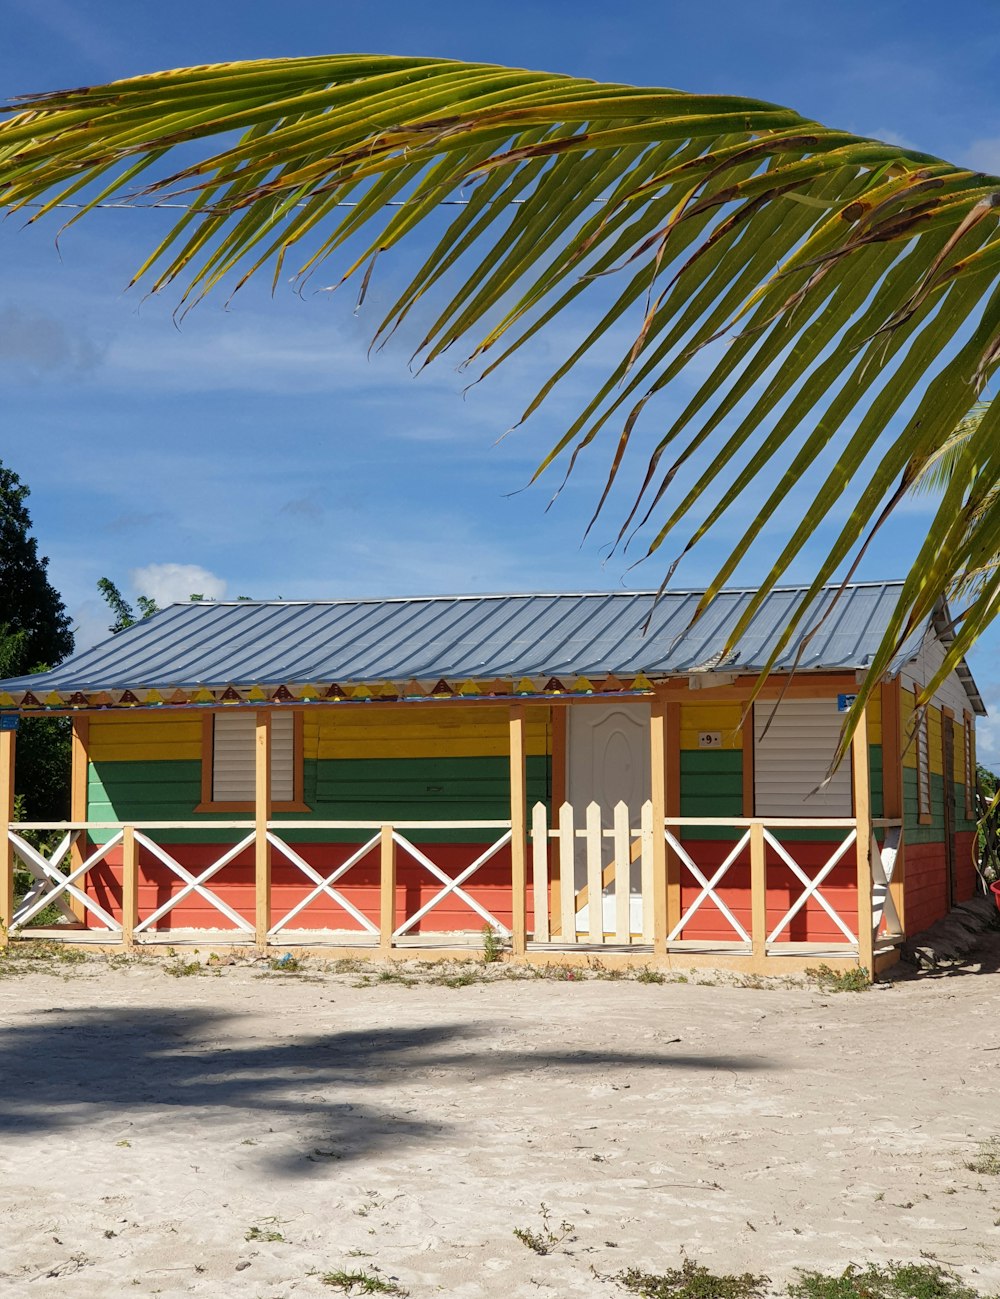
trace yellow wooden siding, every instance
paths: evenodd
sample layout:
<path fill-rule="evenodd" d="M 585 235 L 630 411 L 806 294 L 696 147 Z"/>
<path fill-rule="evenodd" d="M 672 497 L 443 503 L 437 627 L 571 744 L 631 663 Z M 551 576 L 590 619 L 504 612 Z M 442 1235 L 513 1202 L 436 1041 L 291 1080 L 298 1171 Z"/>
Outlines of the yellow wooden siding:
<path fill-rule="evenodd" d="M 341 708 L 305 713 L 304 755 L 307 759 L 446 758 L 505 756 L 509 753 L 508 713 L 505 707 L 458 707 L 433 704 L 417 705 L 407 709 Z M 549 707 L 526 708 L 526 754 L 542 757 L 551 751 Z"/>
<path fill-rule="evenodd" d="M 691 703 L 683 702 L 680 711 L 680 745 L 682 750 L 696 750 L 700 748 L 699 735 L 705 732 L 720 732 L 722 749 L 735 750 L 742 749 L 742 736 L 741 723 L 743 708 L 739 702 L 727 702 Z"/>
<path fill-rule="evenodd" d="M 200 717 L 171 715 L 151 716 L 147 713 L 91 716 L 89 727 L 89 757 L 92 762 L 124 761 L 129 762 L 180 760 L 199 760 L 202 755 L 202 721 Z"/>
<path fill-rule="evenodd" d="M 882 718 L 881 691 L 877 688 L 873 693 L 867 708 L 868 724 L 868 736 L 870 745 L 880 745 L 882 741 Z"/>

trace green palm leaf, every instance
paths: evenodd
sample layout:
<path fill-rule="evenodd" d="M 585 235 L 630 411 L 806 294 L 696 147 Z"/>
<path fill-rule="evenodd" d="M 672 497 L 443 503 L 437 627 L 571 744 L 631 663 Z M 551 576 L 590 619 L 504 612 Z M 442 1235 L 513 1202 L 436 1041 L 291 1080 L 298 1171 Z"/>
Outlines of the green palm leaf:
<path fill-rule="evenodd" d="M 382 341 L 436 290 L 436 308 L 417 351 L 425 363 L 458 346 L 488 374 L 567 312 L 593 303 L 593 326 L 524 408 L 525 420 L 591 351 L 627 330 L 618 359 L 538 469 L 607 444 L 607 488 L 596 507 L 605 510 L 623 464 L 645 458 L 640 488 L 624 511 L 619 543 L 652 525 L 651 554 L 685 528 L 682 555 L 734 508 L 761 503 L 705 595 L 699 614 L 774 519 L 793 524 L 732 636 L 734 642 L 835 509 L 842 524 L 808 594 L 791 613 L 780 654 L 820 586 L 850 565 L 900 496 L 946 458 L 940 501 L 868 681 L 889 667 L 899 647 L 964 574 L 980 571 L 943 674 L 991 620 L 1000 579 L 987 562 L 1000 551 L 1000 406 L 957 443 L 950 436 L 1000 362 L 1000 181 L 916 152 L 830 129 L 765 101 L 600 83 L 541 72 L 423 58 L 336 56 L 191 68 L 24 99 L 0 123 L 0 202 L 39 217 L 74 195 L 84 211 L 143 182 L 144 199 L 187 193 L 190 207 L 136 273 L 154 292 L 175 284 L 186 307 L 224 286 L 232 292 L 257 272 L 311 274 L 339 254 L 341 279 L 370 277 L 375 257 L 429 227 L 433 243 L 374 333 Z M 683 376 L 695 377 L 695 391 L 676 419 L 634 448 L 662 393 Z M 197 159 L 165 175 L 171 150 L 199 142 Z M 807 494 L 796 514 L 787 504 L 791 493 Z M 723 337 L 731 341 L 721 353 L 703 350 Z"/>

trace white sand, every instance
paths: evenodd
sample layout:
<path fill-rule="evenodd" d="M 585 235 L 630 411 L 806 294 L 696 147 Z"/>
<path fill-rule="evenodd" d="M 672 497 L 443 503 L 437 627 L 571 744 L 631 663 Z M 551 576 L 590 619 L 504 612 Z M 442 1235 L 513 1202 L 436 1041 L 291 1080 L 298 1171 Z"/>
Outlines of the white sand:
<path fill-rule="evenodd" d="M 800 1266 L 839 1270 L 849 1262 L 939 1259 L 983 1292 L 1000 1290 L 1000 1178 L 971 1173 L 963 1165 L 995 1131 L 1000 1061 L 1000 979 L 988 973 L 906 982 L 860 994 L 608 981 L 524 981 L 462 987 L 353 986 L 359 976 L 331 975 L 312 981 L 240 968 L 179 979 L 148 963 L 116 970 L 98 961 L 2 981 L 0 1295 L 6 1296 L 308 1296 L 333 1294 L 318 1274 L 342 1268 L 393 1277 L 414 1296 L 617 1296 L 625 1292 L 601 1278 L 633 1265 L 660 1272 L 688 1256 L 716 1271 L 757 1271 L 783 1282 Z M 514 1237 L 514 1228 L 541 1229 L 541 1203 L 575 1229 L 549 1256 L 538 1256 Z M 253 1226 L 282 1232 L 285 1242 L 246 1241 Z M 984 957 L 991 968 L 1000 961 L 1000 940 L 993 936 Z"/>

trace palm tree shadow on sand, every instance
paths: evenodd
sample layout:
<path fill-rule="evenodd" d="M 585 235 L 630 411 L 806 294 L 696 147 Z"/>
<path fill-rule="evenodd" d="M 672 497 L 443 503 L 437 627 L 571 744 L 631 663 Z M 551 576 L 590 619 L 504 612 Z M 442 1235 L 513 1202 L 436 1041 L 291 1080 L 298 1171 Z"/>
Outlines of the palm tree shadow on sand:
<path fill-rule="evenodd" d="M 404 1146 L 457 1140 L 458 1124 L 419 1116 L 420 1095 L 429 1087 L 460 1088 L 463 1081 L 524 1077 L 525 1085 L 544 1077 L 544 1086 L 564 1085 L 583 1073 L 591 1085 L 595 1068 L 606 1078 L 618 1071 L 756 1072 L 771 1067 L 761 1056 L 691 1054 L 674 1045 L 639 1053 L 565 1048 L 525 1051 L 495 1048 L 488 1025 L 383 1026 L 247 1042 L 241 1033 L 240 1016 L 206 1009 L 157 1008 L 54 1008 L 34 1020 L 0 1029 L 0 1067 L 4 1081 L 0 1102 L 0 1136 L 15 1140 L 38 1133 L 71 1139 L 75 1130 L 101 1123 L 116 1131 L 153 1125 L 194 1149 L 207 1136 L 223 1141 L 243 1126 L 249 1139 L 278 1129 L 287 1134 L 282 1150 L 257 1151 L 273 1173 L 304 1176 L 321 1165 L 359 1160 Z M 238 1045 L 225 1046 L 227 1030 Z"/>

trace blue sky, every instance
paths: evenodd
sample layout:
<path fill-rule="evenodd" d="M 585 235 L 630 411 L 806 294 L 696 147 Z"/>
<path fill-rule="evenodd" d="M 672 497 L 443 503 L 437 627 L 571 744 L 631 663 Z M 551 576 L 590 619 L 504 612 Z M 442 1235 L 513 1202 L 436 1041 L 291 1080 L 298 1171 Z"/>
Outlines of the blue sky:
<path fill-rule="evenodd" d="M 0 455 L 29 485 L 36 534 L 85 644 L 97 637 L 108 621 L 94 590 L 98 577 L 111 575 L 128 594 L 317 597 L 527 589 L 591 589 L 658 584 L 658 560 L 628 572 L 628 559 L 606 556 L 613 518 L 582 540 L 602 475 L 599 456 L 588 457 L 551 510 L 544 509 L 558 479 L 521 492 L 540 456 L 556 438 L 602 370 L 586 366 L 529 425 L 496 445 L 566 342 L 554 334 L 508 370 L 463 396 L 464 379 L 447 360 L 413 377 L 402 346 L 365 357 L 378 308 L 402 273 L 402 262 L 390 266 L 359 319 L 352 295 L 246 292 L 227 310 L 214 298 L 174 327 L 171 300 L 147 301 L 122 289 L 164 226 L 156 213 L 102 212 L 54 242 L 55 226 L 0 228 L 0 369 L 4 416 Z M 290 0 L 281 8 L 251 0 L 153 5 L 122 0 L 6 0 L 0 98 L 174 66 L 239 58 L 359 51 L 436 55 L 544 68 L 605 79 L 744 94 L 783 103 L 829 124 L 909 145 L 1000 174 L 1000 124 L 994 80 L 1000 47 L 1000 15 L 994 0 L 966 2 L 957 23 L 938 3 L 716 0 L 716 4 L 509 0 L 504 5 Z M 928 515 L 918 502 L 893 524 L 865 562 L 865 577 L 900 576 Z M 982 689 L 1000 713 L 1000 635 L 989 633 L 971 659 Z M 736 519 L 681 568 L 678 582 L 693 586 L 708 579 L 735 533 Z M 983 755 L 1000 763 L 1000 727 L 988 722 L 980 734 Z M 739 570 L 747 583 L 761 575 L 765 555 Z M 813 549 L 792 576 L 809 577 Z"/>

